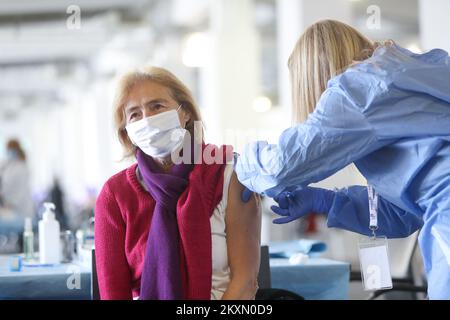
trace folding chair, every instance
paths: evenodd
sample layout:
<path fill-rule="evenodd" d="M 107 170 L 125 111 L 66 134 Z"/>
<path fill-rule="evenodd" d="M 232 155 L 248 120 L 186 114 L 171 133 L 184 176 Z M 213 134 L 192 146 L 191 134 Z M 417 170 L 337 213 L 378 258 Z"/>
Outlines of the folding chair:
<path fill-rule="evenodd" d="M 260 267 L 258 277 L 258 290 L 255 299 L 258 300 L 305 300 L 302 296 L 290 291 L 282 289 L 272 288 L 271 281 L 270 265 L 269 246 L 261 246 Z"/>
<path fill-rule="evenodd" d="M 100 295 L 99 291 L 97 273 L 96 266 L 95 249 L 93 249 L 91 259 L 92 257 L 92 263 L 91 282 L 91 296 L 92 300 L 100 300 Z"/>

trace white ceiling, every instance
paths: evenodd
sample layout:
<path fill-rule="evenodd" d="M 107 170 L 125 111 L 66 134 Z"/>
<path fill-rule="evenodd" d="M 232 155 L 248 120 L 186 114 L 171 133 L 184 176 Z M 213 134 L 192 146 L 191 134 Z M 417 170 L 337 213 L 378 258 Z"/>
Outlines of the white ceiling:
<path fill-rule="evenodd" d="M 65 79 L 63 70 L 74 72 L 80 65 L 88 68 L 88 72 L 110 72 L 111 67 L 131 62 L 123 52 L 147 55 L 151 52 L 158 53 L 158 48 L 163 47 L 161 38 L 167 39 L 169 34 L 176 34 L 180 37 L 185 33 L 204 25 L 207 21 L 210 2 L 215 0 L 135 0 L 131 1 L 117 0 L 76 0 L 77 5 L 81 8 L 81 29 L 69 30 L 66 25 L 68 6 L 73 4 L 73 0 L 0 0 L 0 73 L 0 110 L 11 107 L 19 97 L 41 96 L 50 99 L 58 96 Z M 361 0 L 352 2 L 357 23 L 363 26 L 366 15 L 365 10 L 369 4 L 380 5 L 383 20 L 387 29 L 401 37 L 417 32 L 417 0 Z M 271 28 L 267 24 L 274 23 L 274 12 L 267 12 L 275 0 L 255 0 L 258 4 L 255 15 L 259 22 L 258 27 Z M 97 70 L 89 70 L 89 61 L 96 65 Z M 153 43 L 157 43 L 158 47 L 152 48 Z M 75 81 L 76 76 L 72 76 L 71 81 Z"/>

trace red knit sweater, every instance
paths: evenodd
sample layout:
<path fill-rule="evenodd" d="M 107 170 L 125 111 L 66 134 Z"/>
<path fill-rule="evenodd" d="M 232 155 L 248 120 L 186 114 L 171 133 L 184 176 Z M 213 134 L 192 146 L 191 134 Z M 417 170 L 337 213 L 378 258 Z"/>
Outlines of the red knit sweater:
<path fill-rule="evenodd" d="M 155 202 L 148 192 L 140 184 L 136 175 L 136 164 L 111 177 L 105 184 L 97 199 L 95 215 L 95 234 L 96 262 L 100 294 L 102 299 L 130 299 L 139 295 L 140 281 L 151 218 L 155 206 Z"/>
<path fill-rule="evenodd" d="M 105 184 L 97 199 L 95 215 L 95 234 L 96 262 L 100 294 L 102 299 L 129 299 L 139 295 L 140 283 L 147 240 L 152 216 L 155 206 L 155 202 L 148 192 L 142 187 L 136 175 L 137 163 L 110 178 Z M 190 193 L 184 193 L 178 204 L 177 211 L 185 212 L 212 212 L 222 197 L 223 167 L 201 166 L 196 165 L 190 176 Z M 210 293 L 203 287 L 195 288 L 202 282 L 203 276 L 198 273 L 202 271 L 201 261 L 194 258 L 209 255 L 212 249 L 197 244 L 195 234 L 204 234 L 205 227 L 209 229 L 209 219 L 207 224 L 199 224 L 193 221 L 185 225 L 188 220 L 181 218 L 180 230 L 182 239 L 189 248 L 184 248 L 189 260 L 185 261 L 191 271 L 190 285 L 191 291 L 188 296 L 207 299 Z M 202 182 L 209 183 L 210 187 L 206 187 Z M 197 290 L 203 292 L 199 297 Z"/>

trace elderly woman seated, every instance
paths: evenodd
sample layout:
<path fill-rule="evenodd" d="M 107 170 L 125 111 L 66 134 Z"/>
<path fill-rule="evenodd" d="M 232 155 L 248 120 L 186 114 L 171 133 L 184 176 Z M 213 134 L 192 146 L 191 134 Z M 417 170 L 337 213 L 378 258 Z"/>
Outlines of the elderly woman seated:
<path fill-rule="evenodd" d="M 233 156 L 231 147 L 225 146 L 220 148 L 203 142 L 201 129 L 196 131 L 201 120 L 199 111 L 189 90 L 172 73 L 160 68 L 151 67 L 125 74 L 120 80 L 114 106 L 115 124 L 119 139 L 128 156 L 136 159 L 137 163 L 111 177 L 104 185 L 97 200 L 95 216 L 95 240 L 97 268 L 101 299 L 254 299 L 257 288 L 257 277 L 259 265 L 261 215 L 259 201 L 255 195 L 248 203 L 243 203 L 240 197 L 243 187 L 237 180 L 232 163 Z"/>

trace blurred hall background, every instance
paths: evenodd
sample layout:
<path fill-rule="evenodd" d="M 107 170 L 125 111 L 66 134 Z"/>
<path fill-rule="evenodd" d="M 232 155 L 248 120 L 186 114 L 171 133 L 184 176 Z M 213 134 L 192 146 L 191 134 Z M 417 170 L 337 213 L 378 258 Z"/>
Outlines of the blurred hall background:
<path fill-rule="evenodd" d="M 180 78 L 193 92 L 201 108 L 206 130 L 206 142 L 232 144 L 238 153 L 247 142 L 259 139 L 276 143 L 278 135 L 290 125 L 291 99 L 287 60 L 296 41 L 306 27 L 320 19 L 333 18 L 350 24 L 374 40 L 392 39 L 414 52 L 422 52 L 437 47 L 450 51 L 450 40 L 446 31 L 450 30 L 450 0 L 153 0 L 103 0 L 99 1 L 85 0 L 0 0 L 0 164 L 7 159 L 7 142 L 13 138 L 19 141 L 26 155 L 34 221 L 40 218 L 43 202 L 58 199 L 57 209 L 63 228 L 74 231 L 89 228 L 96 196 L 107 178 L 131 164 L 122 160 L 122 150 L 114 133 L 112 121 L 112 99 L 116 77 L 128 69 L 150 64 L 167 68 Z M 321 239 L 329 245 L 325 256 L 357 263 L 355 236 L 344 231 L 326 230 L 326 222 L 323 217 L 282 226 L 273 226 L 270 199 L 264 199 L 263 242 L 305 238 Z M 366 182 L 352 165 L 317 185 L 331 189 Z M 3 251 L 14 250 L 2 239 Z M 360 297 L 364 294 L 355 289 L 352 297 Z M 379 25 L 370 23 L 379 17 Z"/>

